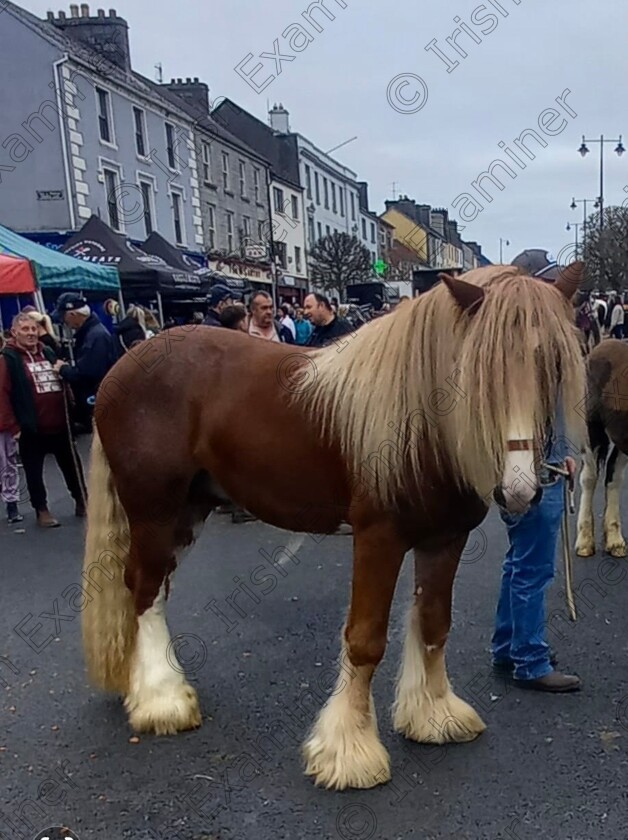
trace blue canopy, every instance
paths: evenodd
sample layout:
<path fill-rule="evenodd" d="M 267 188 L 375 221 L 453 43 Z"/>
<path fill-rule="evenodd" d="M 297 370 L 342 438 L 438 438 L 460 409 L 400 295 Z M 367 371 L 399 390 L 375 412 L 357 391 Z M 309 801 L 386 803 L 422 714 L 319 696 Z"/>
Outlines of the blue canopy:
<path fill-rule="evenodd" d="M 35 273 L 37 284 L 40 289 L 56 289 L 90 291 L 120 291 L 119 273 L 115 267 L 99 265 L 83 261 L 40 245 L 29 240 L 0 225 L 0 253 L 21 257 L 30 261 Z"/>

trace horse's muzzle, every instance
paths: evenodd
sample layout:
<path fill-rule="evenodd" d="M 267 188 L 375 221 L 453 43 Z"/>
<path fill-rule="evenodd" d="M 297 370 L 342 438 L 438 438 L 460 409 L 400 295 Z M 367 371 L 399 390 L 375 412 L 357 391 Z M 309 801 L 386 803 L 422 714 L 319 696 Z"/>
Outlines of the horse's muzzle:
<path fill-rule="evenodd" d="M 529 500 L 525 500 L 509 493 L 507 497 L 504 492 L 502 486 L 497 486 L 493 493 L 493 499 L 501 509 L 510 514 L 525 514 L 533 507 L 539 503 L 542 497 L 543 491 L 542 487 L 538 487 L 533 497 Z"/>

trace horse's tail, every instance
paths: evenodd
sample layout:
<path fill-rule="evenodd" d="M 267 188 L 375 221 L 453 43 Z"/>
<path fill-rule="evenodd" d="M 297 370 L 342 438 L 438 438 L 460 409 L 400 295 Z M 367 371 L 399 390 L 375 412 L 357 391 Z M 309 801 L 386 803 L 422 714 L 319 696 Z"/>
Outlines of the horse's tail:
<path fill-rule="evenodd" d="M 99 688 L 128 694 L 130 663 L 134 648 L 137 629 L 136 612 L 131 594 L 125 583 L 124 574 L 129 555 L 130 537 L 127 518 L 114 485 L 111 470 L 97 430 L 94 428 L 88 489 L 87 530 L 83 570 L 83 577 L 87 584 L 91 600 L 82 613 L 83 647 L 90 677 Z"/>

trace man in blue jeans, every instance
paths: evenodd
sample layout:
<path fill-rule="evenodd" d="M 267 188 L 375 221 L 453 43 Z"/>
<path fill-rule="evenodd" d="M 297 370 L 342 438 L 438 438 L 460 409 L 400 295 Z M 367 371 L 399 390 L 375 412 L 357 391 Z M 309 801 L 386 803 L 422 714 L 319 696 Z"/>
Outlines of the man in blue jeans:
<path fill-rule="evenodd" d="M 577 691 L 582 687 L 579 677 L 558 672 L 553 668 L 557 664 L 545 639 L 545 592 L 554 577 L 556 552 L 564 506 L 564 477 L 547 470 L 542 478 L 543 490 L 540 502 L 523 515 L 513 515 L 501 510 L 500 515 L 507 527 L 510 545 L 505 560 L 492 644 L 493 668 L 499 672 L 513 675 L 515 684 L 521 687 L 540 691 L 561 693 Z M 568 470 L 573 477 L 576 467 L 575 460 L 567 455 L 568 447 L 564 431 L 562 408 L 559 400 L 554 429 L 549 429 L 545 452 L 545 463 Z M 532 271 L 530 266 L 521 265 L 532 273 L 537 274 L 538 268 Z"/>

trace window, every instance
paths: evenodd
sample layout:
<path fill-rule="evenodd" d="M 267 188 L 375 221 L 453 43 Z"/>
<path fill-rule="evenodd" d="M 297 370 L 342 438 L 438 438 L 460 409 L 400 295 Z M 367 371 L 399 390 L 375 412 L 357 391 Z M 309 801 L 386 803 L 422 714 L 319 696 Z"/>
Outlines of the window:
<path fill-rule="evenodd" d="M 335 227 L 334 229 L 334 235 L 337 235 L 338 233 L 338 231 Z"/>
<path fill-rule="evenodd" d="M 246 175 L 245 162 L 241 160 L 239 162 L 239 183 L 240 195 L 242 198 L 246 197 Z"/>
<path fill-rule="evenodd" d="M 317 172 L 315 172 L 315 188 L 316 202 L 319 207 L 321 203 L 320 199 L 320 195 L 319 176 Z"/>
<path fill-rule="evenodd" d="M 174 141 L 175 137 L 174 126 L 166 122 L 165 128 L 166 132 L 166 140 L 168 164 L 169 168 L 175 170 L 176 168 L 176 162 L 174 146 Z"/>
<path fill-rule="evenodd" d="M 245 241 L 249 241 L 251 237 L 251 221 L 250 217 L 244 216 L 242 217 L 243 225 L 243 234 Z"/>
<path fill-rule="evenodd" d="M 367 239 L 366 227 L 366 223 L 364 218 L 363 217 L 361 221 L 362 233 L 362 237 L 363 239 Z"/>
<path fill-rule="evenodd" d="M 133 109 L 135 132 L 136 153 L 141 157 L 146 157 L 146 140 L 145 117 L 144 111 L 135 107 Z"/>
<path fill-rule="evenodd" d="M 322 226 L 320 222 L 317 223 L 318 238 L 319 240 L 322 239 Z"/>
<path fill-rule="evenodd" d="M 146 237 L 150 236 L 154 228 L 153 217 L 153 190 L 152 185 L 148 182 L 140 181 L 140 187 L 142 195 L 144 211 L 144 219 L 145 233 Z"/>
<path fill-rule="evenodd" d="M 354 222 L 356 220 L 355 211 L 355 195 L 352 193 L 350 193 L 351 205 L 351 217 Z"/>
<path fill-rule="evenodd" d="M 223 188 L 225 191 L 229 191 L 229 157 L 228 153 L 222 152 L 222 172 Z"/>
<path fill-rule="evenodd" d="M 329 202 L 328 183 L 327 178 L 323 177 L 324 197 L 324 207 L 329 210 Z"/>
<path fill-rule="evenodd" d="M 172 197 L 173 223 L 174 225 L 175 241 L 177 245 L 183 245 L 184 243 L 182 207 L 182 197 L 180 193 L 174 191 L 171 193 Z"/>
<path fill-rule="evenodd" d="M 292 210 L 292 218 L 298 221 L 299 217 L 298 202 L 298 197 L 293 195 L 291 198 Z"/>
<path fill-rule="evenodd" d="M 310 247 L 314 245 L 315 239 L 314 220 L 310 217 L 308 220 L 308 238 Z"/>
<path fill-rule="evenodd" d="M 296 273 L 300 274 L 302 269 L 301 262 L 301 248 L 296 245 L 294 249 L 295 259 L 295 269 Z"/>
<path fill-rule="evenodd" d="M 207 204 L 207 245 L 209 250 L 214 250 L 216 246 L 215 243 L 216 234 L 215 219 L 215 208 L 212 204 Z"/>
<path fill-rule="evenodd" d="M 267 236 L 267 231 L 266 222 L 267 221 L 263 220 L 258 222 L 258 239 L 261 244 L 265 243 Z"/>
<path fill-rule="evenodd" d="M 202 166 L 203 180 L 205 184 L 211 184 L 211 147 L 209 143 L 203 141 L 202 146 Z"/>
<path fill-rule="evenodd" d="M 345 216 L 344 201 L 344 188 L 340 187 L 342 188 L 339 188 L 339 193 L 340 213 L 343 218 Z"/>
<path fill-rule="evenodd" d="M 96 90 L 98 105 L 98 112 L 99 134 L 101 141 L 112 144 L 113 140 L 111 105 L 110 96 L 109 92 L 97 87 Z"/>
<path fill-rule="evenodd" d="M 310 166 L 306 165 L 305 168 L 306 184 L 307 194 L 307 198 L 311 200 L 312 198 L 311 172 Z"/>
<path fill-rule="evenodd" d="M 283 214 L 284 210 L 284 195 L 283 190 L 276 188 L 273 188 L 274 204 L 274 208 L 276 212 Z"/>
<path fill-rule="evenodd" d="M 118 203 L 117 202 L 119 191 L 119 173 L 115 170 L 103 168 L 103 173 L 105 184 L 105 189 L 107 201 L 109 226 L 116 231 L 121 231 Z"/>
<path fill-rule="evenodd" d="M 260 173 L 259 169 L 254 168 L 253 172 L 254 180 L 254 189 L 255 201 L 259 203 L 260 201 L 260 181 L 259 177 Z"/>
<path fill-rule="evenodd" d="M 233 212 L 227 211 L 226 212 L 227 238 L 227 250 L 231 253 L 234 247 L 234 240 L 233 236 L 234 230 L 234 216 Z"/>
<path fill-rule="evenodd" d="M 331 235 L 330 225 L 326 225 L 326 235 L 329 236 Z"/>
<path fill-rule="evenodd" d="M 336 186 L 332 181 L 331 183 L 332 205 L 332 211 L 337 214 L 336 192 Z"/>
<path fill-rule="evenodd" d="M 275 241 L 274 243 L 275 253 L 280 266 L 284 269 L 288 268 L 287 267 L 286 254 L 286 246 L 285 242 L 279 242 Z"/>
<path fill-rule="evenodd" d="M 375 238 L 375 224 L 371 223 L 370 227 L 371 237 L 371 243 L 375 243 L 376 239 Z"/>

